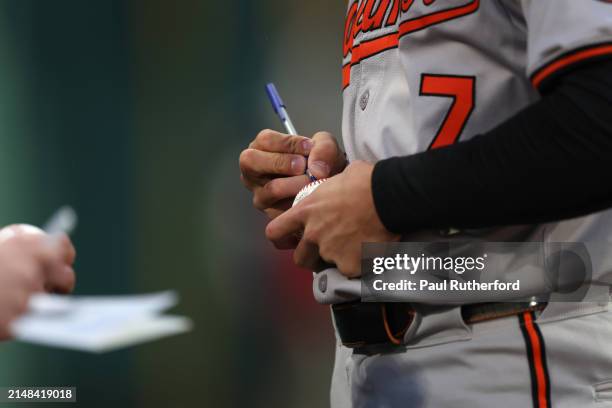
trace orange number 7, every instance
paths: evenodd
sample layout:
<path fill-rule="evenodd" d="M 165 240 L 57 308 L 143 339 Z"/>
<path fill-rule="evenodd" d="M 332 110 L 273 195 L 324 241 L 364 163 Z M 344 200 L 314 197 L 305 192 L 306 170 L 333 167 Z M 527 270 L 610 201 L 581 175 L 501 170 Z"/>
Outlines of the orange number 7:
<path fill-rule="evenodd" d="M 452 98 L 453 101 L 448 112 L 430 146 L 430 149 L 433 149 L 453 144 L 457 141 L 474 109 L 475 103 L 475 90 L 476 78 L 469 76 L 451 76 L 445 75 L 423 74 L 420 89 L 420 96 L 431 96 Z"/>

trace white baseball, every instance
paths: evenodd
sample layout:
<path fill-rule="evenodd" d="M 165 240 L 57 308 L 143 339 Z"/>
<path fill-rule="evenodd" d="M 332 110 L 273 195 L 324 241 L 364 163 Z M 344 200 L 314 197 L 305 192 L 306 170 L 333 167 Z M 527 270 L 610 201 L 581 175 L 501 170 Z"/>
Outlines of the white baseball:
<path fill-rule="evenodd" d="M 296 196 L 292 205 L 293 206 L 295 206 L 306 197 L 314 192 L 326 179 L 320 179 L 322 180 L 317 180 L 307 185 L 300 190 Z"/>

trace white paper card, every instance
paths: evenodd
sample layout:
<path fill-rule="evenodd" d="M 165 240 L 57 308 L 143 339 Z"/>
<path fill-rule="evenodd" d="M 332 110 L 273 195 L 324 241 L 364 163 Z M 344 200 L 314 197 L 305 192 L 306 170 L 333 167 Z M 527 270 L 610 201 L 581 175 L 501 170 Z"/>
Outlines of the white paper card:
<path fill-rule="evenodd" d="M 110 351 L 119 348 L 189 331 L 192 327 L 192 322 L 185 317 L 160 314 L 175 305 L 179 299 L 174 292 L 169 291 L 150 295 L 120 296 L 67 296 L 40 294 L 32 297 L 29 307 L 30 311 L 12 324 L 12 333 L 17 340 L 32 343 L 98 353 Z"/>

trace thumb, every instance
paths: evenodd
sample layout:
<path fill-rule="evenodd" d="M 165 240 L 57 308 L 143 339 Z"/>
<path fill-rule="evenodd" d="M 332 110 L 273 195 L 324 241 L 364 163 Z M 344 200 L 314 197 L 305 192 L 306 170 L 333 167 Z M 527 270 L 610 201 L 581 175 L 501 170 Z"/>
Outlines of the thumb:
<path fill-rule="evenodd" d="M 345 166 L 346 161 L 343 154 L 334 137 L 329 132 L 318 132 L 312 137 L 313 145 L 308 160 L 308 168 L 311 174 L 318 179 L 326 178 L 334 175 L 342 171 Z"/>

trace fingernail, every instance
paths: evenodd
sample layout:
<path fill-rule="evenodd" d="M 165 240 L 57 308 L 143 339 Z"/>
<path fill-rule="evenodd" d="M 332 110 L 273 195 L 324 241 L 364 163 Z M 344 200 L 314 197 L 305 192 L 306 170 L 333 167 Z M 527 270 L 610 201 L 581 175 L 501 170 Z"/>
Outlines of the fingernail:
<path fill-rule="evenodd" d="M 300 174 L 303 170 L 304 162 L 305 159 L 301 157 L 296 157 L 291 160 L 291 168 L 292 172 L 296 174 Z"/>
<path fill-rule="evenodd" d="M 322 161 L 314 161 L 313 163 L 309 164 L 309 169 L 312 174 L 316 177 L 320 179 L 321 178 L 327 177 L 329 174 L 329 165 L 326 163 Z"/>
<path fill-rule="evenodd" d="M 302 142 L 302 149 L 303 147 L 304 154 L 308 155 L 310 152 L 313 146 L 313 142 L 309 139 L 307 139 Z"/>

